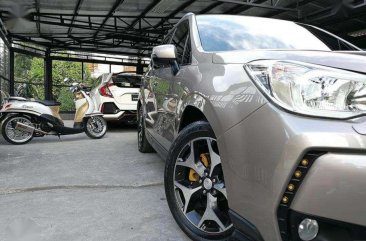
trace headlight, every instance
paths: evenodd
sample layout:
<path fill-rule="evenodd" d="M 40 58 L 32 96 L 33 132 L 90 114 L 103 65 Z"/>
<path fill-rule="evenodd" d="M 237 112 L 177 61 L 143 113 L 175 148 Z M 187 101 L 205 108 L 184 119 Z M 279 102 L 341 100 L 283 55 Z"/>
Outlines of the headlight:
<path fill-rule="evenodd" d="M 261 60 L 248 63 L 244 67 L 257 85 L 267 95 L 277 104 L 290 111 L 307 115 L 334 118 L 349 118 L 357 115 L 366 114 L 366 75 L 359 74 L 352 72 L 316 65 L 292 61 Z"/>

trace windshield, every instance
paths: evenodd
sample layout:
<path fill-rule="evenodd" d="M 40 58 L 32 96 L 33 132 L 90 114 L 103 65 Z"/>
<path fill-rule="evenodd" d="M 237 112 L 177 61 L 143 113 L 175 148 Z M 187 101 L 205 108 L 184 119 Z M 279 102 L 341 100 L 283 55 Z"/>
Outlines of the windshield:
<path fill-rule="evenodd" d="M 325 51 L 340 50 L 359 50 L 358 48 L 338 38 L 312 26 L 298 24 L 293 22 L 273 19 L 240 16 L 220 15 L 202 15 L 196 17 L 200 37 L 202 46 L 205 51 L 223 51 L 240 50 L 263 49 L 285 49 L 308 50 L 321 50 Z"/>

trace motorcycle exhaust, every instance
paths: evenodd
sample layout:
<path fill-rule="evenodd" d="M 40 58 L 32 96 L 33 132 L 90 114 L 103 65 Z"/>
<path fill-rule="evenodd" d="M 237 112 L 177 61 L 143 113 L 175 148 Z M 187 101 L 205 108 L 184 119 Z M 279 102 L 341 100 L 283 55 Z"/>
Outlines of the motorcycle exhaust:
<path fill-rule="evenodd" d="M 43 134 L 47 134 L 47 132 L 45 132 L 39 129 L 37 129 L 34 127 L 18 122 L 17 123 L 15 127 L 15 129 L 21 131 L 26 132 L 32 134 L 35 132 Z"/>
<path fill-rule="evenodd" d="M 15 129 L 21 131 L 25 132 L 30 133 L 32 134 L 35 130 L 35 128 L 31 126 L 18 122 L 17 123 L 15 127 Z"/>

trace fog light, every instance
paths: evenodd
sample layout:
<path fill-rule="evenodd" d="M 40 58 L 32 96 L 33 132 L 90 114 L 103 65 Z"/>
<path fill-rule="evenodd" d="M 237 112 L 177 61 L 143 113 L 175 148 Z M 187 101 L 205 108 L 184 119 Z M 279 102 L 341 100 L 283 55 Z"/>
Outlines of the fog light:
<path fill-rule="evenodd" d="M 317 235 L 319 230 L 319 226 L 316 220 L 305 218 L 307 219 L 303 219 L 298 228 L 298 233 L 301 240 L 308 241 L 313 240 Z"/>

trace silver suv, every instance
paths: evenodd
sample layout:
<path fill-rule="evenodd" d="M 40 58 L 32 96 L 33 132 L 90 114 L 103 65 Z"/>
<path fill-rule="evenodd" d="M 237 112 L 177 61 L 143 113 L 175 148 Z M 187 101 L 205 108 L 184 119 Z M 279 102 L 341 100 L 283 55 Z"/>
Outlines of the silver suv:
<path fill-rule="evenodd" d="M 273 241 L 300 240 L 337 241 L 366 240 L 366 215 L 365 211 L 366 191 L 366 58 L 360 49 L 330 33 L 316 27 L 287 21 L 241 16 L 188 14 L 184 16 L 166 37 L 161 45 L 153 49 L 150 69 L 144 77 L 138 104 L 139 121 L 138 130 L 138 145 L 141 152 L 156 150 L 166 162 L 165 177 L 165 187 L 168 204 L 176 221 L 185 233 L 193 240 L 226 240 L 230 238 Z"/>

